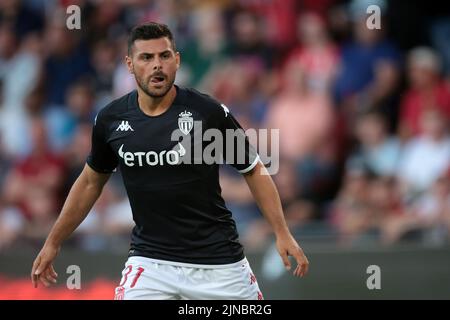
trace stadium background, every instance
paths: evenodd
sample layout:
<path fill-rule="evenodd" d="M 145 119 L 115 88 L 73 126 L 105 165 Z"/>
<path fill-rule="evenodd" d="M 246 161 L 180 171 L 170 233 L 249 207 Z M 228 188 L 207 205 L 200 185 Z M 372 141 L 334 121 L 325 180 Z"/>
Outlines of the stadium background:
<path fill-rule="evenodd" d="M 310 259 L 311 271 L 306 279 L 296 279 L 285 272 L 273 247 L 273 237 L 254 204 L 244 180 L 226 166 L 222 171 L 223 194 L 236 219 L 241 237 L 266 298 L 278 299 L 421 298 L 450 298 L 450 137 L 448 129 L 450 114 L 450 5 L 431 1 L 331 0 L 156 0 L 54 1 L 34 0 L 1 0 L 0 9 L 0 299 L 111 299 L 125 261 L 132 221 L 129 205 L 118 173 L 113 176 L 88 218 L 64 245 L 56 264 L 60 285 L 50 289 L 33 289 L 29 280 L 31 264 L 60 209 L 65 196 L 82 168 L 90 147 L 91 126 L 98 109 L 134 88 L 134 83 L 123 62 L 126 51 L 127 32 L 134 24 L 151 20 L 166 23 L 173 31 L 183 60 L 176 83 L 208 92 L 227 105 L 245 128 L 280 128 L 280 172 L 273 177 L 279 189 L 288 223 Z M 64 273 L 70 264 L 81 267 L 82 290 L 69 290 L 64 286 L 70 274 Z M 68 30 L 66 9 L 71 3 L 81 7 L 81 30 Z M 381 267 L 381 290 L 368 290 L 366 269 L 370 264 Z M 381 30 L 368 30 L 366 8 L 373 4 L 381 8 Z"/>

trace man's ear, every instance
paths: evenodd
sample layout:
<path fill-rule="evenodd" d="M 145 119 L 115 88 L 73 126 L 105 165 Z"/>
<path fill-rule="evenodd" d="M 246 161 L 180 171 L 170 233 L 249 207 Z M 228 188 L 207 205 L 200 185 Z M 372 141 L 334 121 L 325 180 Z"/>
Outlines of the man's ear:
<path fill-rule="evenodd" d="M 127 55 L 125 58 L 125 62 L 127 66 L 127 68 L 130 74 L 131 74 L 135 73 L 133 71 L 133 65 L 131 57 Z"/>

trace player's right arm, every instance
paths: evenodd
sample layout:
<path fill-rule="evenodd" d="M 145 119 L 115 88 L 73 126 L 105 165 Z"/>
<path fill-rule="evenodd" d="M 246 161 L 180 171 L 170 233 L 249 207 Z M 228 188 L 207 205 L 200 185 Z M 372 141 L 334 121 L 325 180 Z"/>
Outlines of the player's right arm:
<path fill-rule="evenodd" d="M 47 238 L 43 247 L 36 258 L 32 266 L 31 277 L 34 287 L 38 286 L 39 280 L 46 286 L 56 282 L 57 275 L 53 267 L 53 262 L 59 252 L 62 242 L 67 239 L 85 218 L 102 192 L 103 187 L 110 177 L 110 174 L 105 174 L 94 171 L 89 165 L 85 165 L 83 171 L 73 185 L 69 193 L 62 210 L 57 220 L 51 230 Z"/>

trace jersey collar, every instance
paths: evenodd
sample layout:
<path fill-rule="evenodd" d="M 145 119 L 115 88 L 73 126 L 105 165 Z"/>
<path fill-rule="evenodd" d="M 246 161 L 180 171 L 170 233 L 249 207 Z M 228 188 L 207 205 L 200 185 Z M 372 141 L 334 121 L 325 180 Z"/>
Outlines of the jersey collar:
<path fill-rule="evenodd" d="M 171 106 L 178 105 L 183 105 L 185 100 L 186 95 L 186 91 L 184 88 L 177 86 L 179 85 L 174 85 L 176 89 L 176 95 L 174 100 L 169 108 L 169 109 L 173 107 Z M 138 105 L 138 94 L 137 90 L 133 90 L 130 94 L 129 99 L 129 105 L 132 109 L 137 110 L 143 113 L 140 109 Z"/>

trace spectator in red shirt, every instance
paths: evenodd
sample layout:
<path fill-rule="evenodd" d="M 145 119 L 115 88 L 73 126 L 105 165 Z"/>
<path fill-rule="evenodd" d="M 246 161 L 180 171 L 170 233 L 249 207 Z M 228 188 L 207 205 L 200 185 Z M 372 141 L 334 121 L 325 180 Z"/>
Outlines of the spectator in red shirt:
<path fill-rule="evenodd" d="M 438 109 L 446 119 L 450 119 L 450 90 L 440 77 L 441 66 L 439 57 L 432 49 L 424 47 L 420 47 L 410 51 L 408 62 L 408 75 L 410 86 L 403 99 L 401 104 L 400 127 L 400 135 L 404 140 L 412 136 L 421 133 L 420 124 L 421 115 L 426 111 L 430 109 Z"/>
<path fill-rule="evenodd" d="M 330 91 L 332 82 L 337 72 L 338 58 L 338 49 L 330 39 L 325 22 L 318 14 L 308 12 L 299 16 L 298 23 L 298 35 L 300 42 L 299 46 L 294 49 L 288 60 L 287 64 L 292 63 L 297 63 L 302 67 L 308 80 L 308 85 L 311 89 L 320 93 L 329 93 Z"/>
<path fill-rule="evenodd" d="M 28 222 L 30 227 L 29 231 L 31 236 L 45 235 L 47 232 L 46 228 L 51 226 L 51 221 L 55 219 L 61 203 L 61 195 L 64 179 L 64 163 L 62 159 L 50 151 L 48 147 L 45 126 L 42 118 L 33 118 L 31 126 L 31 138 L 33 145 L 32 152 L 25 158 L 16 162 L 13 166 L 4 186 L 4 197 L 7 204 L 17 206 L 21 211 Z"/>

